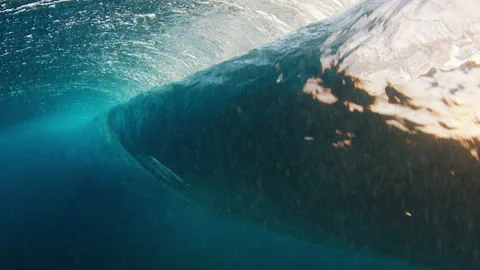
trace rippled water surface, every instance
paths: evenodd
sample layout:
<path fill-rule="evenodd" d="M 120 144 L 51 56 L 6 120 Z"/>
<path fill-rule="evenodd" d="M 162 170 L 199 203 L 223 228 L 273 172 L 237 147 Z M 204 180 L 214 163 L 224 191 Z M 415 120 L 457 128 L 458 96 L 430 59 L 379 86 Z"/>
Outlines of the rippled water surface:
<path fill-rule="evenodd" d="M 1 117 L 0 125 L 4 126 L 54 111 L 68 109 L 81 110 L 85 112 L 103 110 L 152 87 L 176 80 L 201 69 L 247 51 L 292 31 L 305 24 L 325 18 L 355 0 L 331 1 L 260 0 L 228 1 L 224 0 L 196 1 L 188 0 L 168 1 L 164 0 L 156 1 L 10 1 L 2 0 L 0 7 L 0 113 L 9 117 Z"/>

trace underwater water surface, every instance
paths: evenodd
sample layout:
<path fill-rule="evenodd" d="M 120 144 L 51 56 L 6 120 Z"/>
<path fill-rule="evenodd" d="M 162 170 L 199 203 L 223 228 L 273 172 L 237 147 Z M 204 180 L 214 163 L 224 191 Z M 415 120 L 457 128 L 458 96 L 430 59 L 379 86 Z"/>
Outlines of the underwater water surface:
<path fill-rule="evenodd" d="M 428 14 L 437 6 L 446 7 L 446 1 L 265 0 L 85 1 L 54 0 L 30 1 L 0 1 L 0 269 L 364 269 L 474 269 L 478 264 L 475 209 L 476 187 L 466 188 L 477 174 L 474 147 L 459 150 L 455 140 L 473 137 L 477 133 L 460 125 L 470 92 L 465 78 L 453 73 L 458 66 L 466 78 L 475 78 L 475 40 L 474 25 L 452 51 L 452 60 L 442 58 L 454 37 L 444 24 L 431 26 Z M 451 97 L 437 89 L 429 99 L 408 89 L 428 89 L 419 78 L 449 89 L 453 80 L 449 74 L 461 81 L 466 94 L 442 107 L 433 101 Z M 417 24 L 426 34 L 420 37 L 406 18 L 413 13 L 428 19 Z M 445 173 L 466 182 L 463 188 L 443 183 Z M 459 162 L 434 157 L 445 150 Z M 457 5 L 452 6 L 450 14 L 468 13 Z M 446 62 L 450 70 L 428 71 Z M 411 184 L 420 178 L 429 180 L 423 185 Z M 416 83 L 403 89 L 403 80 Z M 431 118 L 441 118 L 438 126 Z"/>

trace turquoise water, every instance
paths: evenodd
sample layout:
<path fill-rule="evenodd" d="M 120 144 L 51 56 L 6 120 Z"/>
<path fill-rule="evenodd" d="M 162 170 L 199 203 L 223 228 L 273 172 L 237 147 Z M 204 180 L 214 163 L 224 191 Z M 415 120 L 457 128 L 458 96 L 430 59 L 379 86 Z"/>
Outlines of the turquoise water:
<path fill-rule="evenodd" d="M 2 167 L 0 165 L 0 202 L 3 206 L 0 212 L 0 247 L 1 269 L 400 269 L 418 269 L 393 259 L 383 258 L 362 250 L 322 246 L 275 233 L 227 214 L 214 214 L 200 206 L 190 202 L 160 182 L 143 169 L 133 164 L 131 158 L 115 143 L 108 142 L 104 123 L 93 124 L 77 115 L 64 115 L 36 121 L 4 132 L 0 138 Z"/>
<path fill-rule="evenodd" d="M 353 116 L 343 111 L 331 113 L 330 109 L 312 103 L 296 92 L 307 77 L 317 75 L 322 68 L 318 60 L 318 48 L 337 26 L 331 21 L 311 25 L 305 31 L 215 66 L 222 61 L 244 54 L 304 25 L 327 17 L 354 1 L 304 1 L 310 8 L 310 14 L 300 4 L 287 1 L 102 1 L 0 1 L 0 269 L 298 269 L 424 269 L 406 262 L 413 261 L 441 268 L 443 262 L 429 262 L 429 251 L 421 245 L 410 254 L 397 245 L 413 223 L 402 216 L 377 214 L 392 209 L 388 202 L 370 219 L 355 212 L 363 207 L 374 210 L 360 189 L 351 203 L 336 193 L 339 186 L 322 186 L 324 202 L 305 190 L 297 206 L 289 205 L 295 192 L 280 173 L 265 177 L 286 181 L 276 185 L 269 182 L 242 186 L 242 178 L 255 179 L 266 172 L 278 172 L 274 167 L 293 168 L 289 173 L 300 178 L 314 170 L 306 157 L 322 159 L 314 153 L 323 146 L 305 146 L 307 133 L 339 126 L 347 129 L 343 116 L 365 123 L 365 130 L 379 119 L 374 115 Z M 309 205 L 309 209 L 323 209 L 321 219 L 306 219 L 300 201 L 325 204 Z M 339 97 L 369 104 L 370 98 L 345 87 Z M 331 202 L 340 202 L 338 206 L 352 223 L 341 227 L 333 217 L 335 206 Z M 342 15 L 357 20 L 379 4 L 370 0 L 375 3 Z M 333 72 L 321 78 L 334 85 L 340 77 Z M 334 232 L 318 234 L 312 220 Z M 322 175 L 326 179 L 337 178 L 332 170 Z M 281 80 L 278 73 L 278 66 L 283 68 Z M 392 206 L 399 197 L 393 194 Z M 237 140 L 239 148 L 228 140 Z M 385 132 L 396 139 L 398 134 Z M 292 141 L 301 137 L 301 144 Z M 332 135 L 325 131 L 325 139 Z"/>

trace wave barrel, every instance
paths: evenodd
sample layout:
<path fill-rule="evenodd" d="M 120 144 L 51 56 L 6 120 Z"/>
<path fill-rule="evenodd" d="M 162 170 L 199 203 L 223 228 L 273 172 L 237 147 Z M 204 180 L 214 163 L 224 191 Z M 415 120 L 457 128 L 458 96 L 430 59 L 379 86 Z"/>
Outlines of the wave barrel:
<path fill-rule="evenodd" d="M 467 60 L 448 70 L 441 68 L 440 61 L 431 57 L 429 62 L 413 63 L 403 81 L 395 70 L 399 66 L 386 66 L 394 59 L 382 60 L 367 55 L 381 40 L 378 36 L 394 30 L 399 32 L 410 23 L 402 20 L 404 13 L 422 15 L 420 6 L 445 5 L 447 1 L 393 1 L 380 4 L 368 1 L 345 14 L 307 27 L 292 35 L 244 55 L 192 75 L 182 81 L 153 89 L 111 110 L 107 116 L 111 131 L 134 158 L 160 180 L 198 204 L 215 211 L 225 211 L 279 232 L 310 241 L 338 244 L 346 247 L 363 248 L 436 269 L 475 269 L 480 267 L 480 191 L 479 142 L 475 134 L 476 121 L 460 126 L 463 116 L 476 110 L 464 95 L 477 95 L 466 82 L 455 91 L 440 95 L 441 89 L 454 74 L 459 81 L 478 77 L 479 71 L 474 61 Z M 399 64 L 420 57 L 419 52 L 399 43 L 396 57 Z M 450 46 L 441 46 L 433 50 L 433 55 L 441 55 Z M 376 60 L 381 68 L 368 68 Z M 460 3 L 450 11 L 459 13 Z M 414 47 L 418 45 L 414 35 L 411 40 Z M 368 38 L 362 39 L 358 35 L 365 32 Z"/>

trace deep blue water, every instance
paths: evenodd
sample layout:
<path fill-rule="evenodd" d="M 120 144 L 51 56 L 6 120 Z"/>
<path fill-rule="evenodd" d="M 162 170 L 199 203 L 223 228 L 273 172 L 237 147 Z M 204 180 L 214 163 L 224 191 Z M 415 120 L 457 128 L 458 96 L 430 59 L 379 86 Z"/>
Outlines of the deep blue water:
<path fill-rule="evenodd" d="M 1 221 L 0 226 L 0 269 L 416 269 L 392 259 L 381 258 L 360 250 L 346 250 L 321 246 L 274 233 L 228 215 L 215 215 L 189 202 L 176 193 L 161 184 L 144 170 L 132 165 L 122 150 L 104 141 L 102 127 L 85 124 L 85 120 L 78 120 L 75 124 L 59 128 L 57 123 L 65 121 L 75 121 L 77 116 L 66 116 L 36 121 L 5 133 L 0 139 L 2 164 L 0 171 L 2 176 L 0 184 Z"/>
<path fill-rule="evenodd" d="M 177 1 L 59 2 L 46 1 L 31 5 L 24 1 L 1 1 L 0 8 L 0 269 L 240 269 L 418 269 L 396 259 L 381 256 L 360 248 L 344 248 L 323 246 L 272 231 L 228 213 L 215 213 L 193 203 L 139 166 L 108 130 L 104 113 L 111 108 L 152 87 L 173 81 L 220 61 L 228 54 L 216 52 L 225 44 L 215 46 L 206 36 L 185 38 L 178 30 L 192 28 L 202 14 L 225 16 L 225 10 L 234 14 L 238 11 L 230 6 L 218 8 L 192 1 Z M 240 45 L 239 53 L 245 53 L 245 48 L 260 45 L 271 37 L 257 38 Z M 182 55 L 189 48 L 194 57 Z"/>

